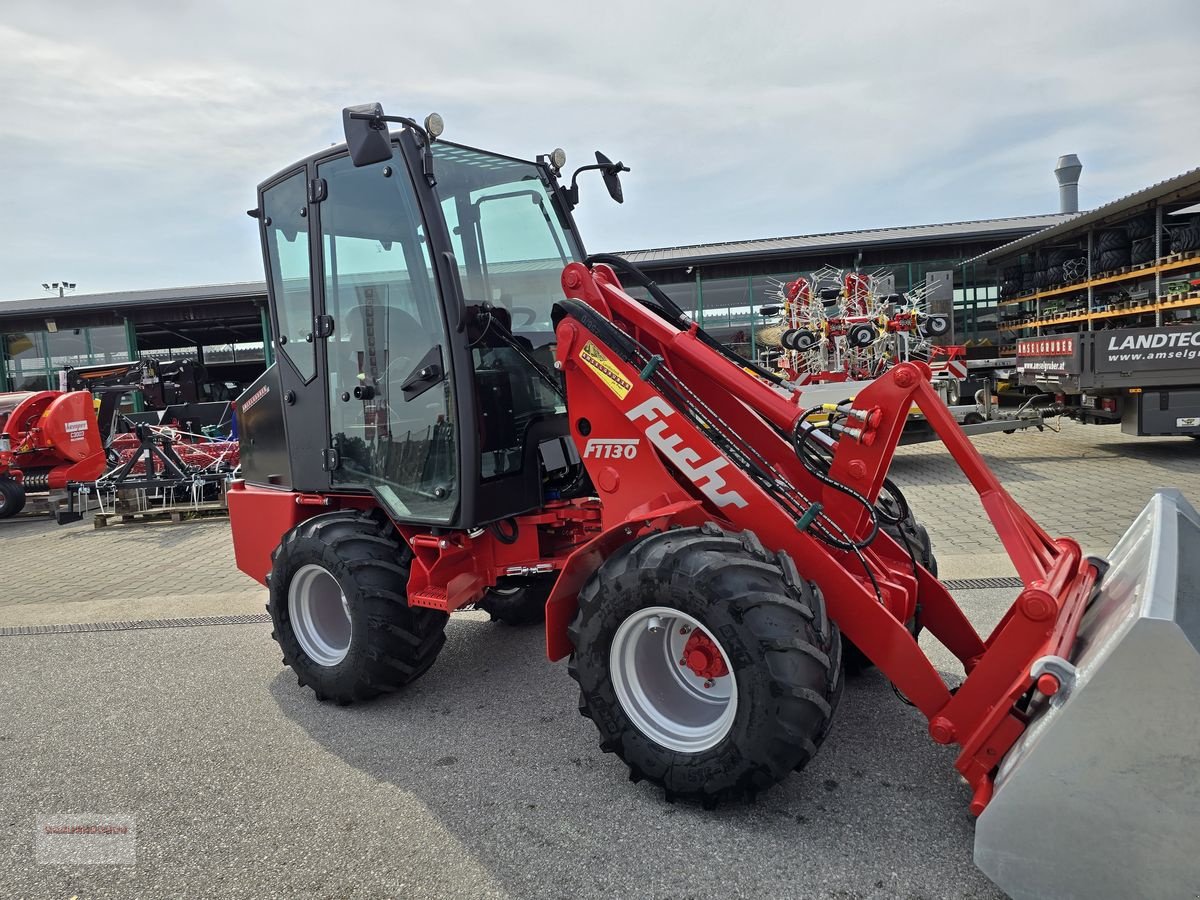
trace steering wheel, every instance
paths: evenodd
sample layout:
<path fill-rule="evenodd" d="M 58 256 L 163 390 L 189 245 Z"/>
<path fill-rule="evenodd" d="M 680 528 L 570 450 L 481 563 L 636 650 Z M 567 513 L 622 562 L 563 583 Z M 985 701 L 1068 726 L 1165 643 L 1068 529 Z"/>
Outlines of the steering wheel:
<path fill-rule="evenodd" d="M 508 311 L 514 316 L 521 315 L 525 317 L 525 321 L 518 322 L 514 321 L 513 323 L 515 327 L 525 327 L 534 324 L 538 319 L 540 314 L 539 311 L 531 307 L 521 306 L 511 306 Z"/>

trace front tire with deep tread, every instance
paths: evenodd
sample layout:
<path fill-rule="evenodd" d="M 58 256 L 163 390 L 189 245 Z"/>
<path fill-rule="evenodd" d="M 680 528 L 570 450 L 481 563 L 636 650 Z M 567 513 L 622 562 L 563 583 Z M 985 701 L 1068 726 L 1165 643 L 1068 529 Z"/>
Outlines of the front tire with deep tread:
<path fill-rule="evenodd" d="M 389 521 L 377 514 L 350 510 L 326 513 L 307 520 L 285 534 L 273 557 L 268 608 L 273 626 L 272 637 L 281 645 L 284 663 L 293 669 L 300 684 L 310 687 L 319 699 L 343 704 L 367 700 L 410 683 L 431 667 L 445 641 L 444 630 L 448 616 L 438 610 L 408 607 L 406 597 L 411 553 Z M 340 587 L 351 628 L 344 658 L 331 666 L 318 663 L 301 647 L 289 611 L 289 587 L 300 569 L 321 567 Z"/>
<path fill-rule="evenodd" d="M 629 767 L 632 780 L 646 779 L 663 787 L 669 799 L 694 799 L 709 807 L 728 799 L 751 798 L 806 765 L 827 734 L 842 688 L 840 632 L 827 615 L 820 592 L 801 578 L 789 557 L 768 553 L 752 533 L 729 533 L 710 523 L 700 528 L 680 528 L 643 537 L 618 550 L 596 571 L 579 594 L 579 611 L 568 632 L 575 649 L 568 669 L 581 688 L 580 713 L 592 719 L 600 733 L 602 750 L 617 753 Z M 736 706 L 730 724 L 718 743 L 696 752 L 673 749 L 638 730 L 614 689 L 611 648 L 624 621 L 653 606 L 676 610 L 697 622 L 724 653 L 735 681 Z"/>

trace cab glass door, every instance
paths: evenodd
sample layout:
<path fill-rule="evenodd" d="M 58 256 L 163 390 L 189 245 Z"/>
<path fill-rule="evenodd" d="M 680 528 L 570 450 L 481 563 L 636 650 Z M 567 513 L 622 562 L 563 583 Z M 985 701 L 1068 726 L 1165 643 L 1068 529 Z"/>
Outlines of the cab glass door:
<path fill-rule="evenodd" d="M 424 228 L 412 184 L 397 155 L 395 162 L 355 168 L 347 156 L 318 165 L 318 176 L 327 182 L 327 197 L 319 204 L 325 308 L 333 320 L 333 331 L 326 341 L 330 379 L 330 423 L 338 464 L 332 474 L 334 485 L 371 488 L 395 518 L 424 522 L 448 522 L 454 517 L 458 496 L 457 425 L 449 366 L 450 358 L 445 325 Z"/>

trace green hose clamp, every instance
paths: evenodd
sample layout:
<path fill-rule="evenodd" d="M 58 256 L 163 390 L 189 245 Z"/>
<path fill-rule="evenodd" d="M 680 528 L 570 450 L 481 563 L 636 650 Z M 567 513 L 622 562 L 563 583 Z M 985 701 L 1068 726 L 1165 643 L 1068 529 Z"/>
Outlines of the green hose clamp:
<path fill-rule="evenodd" d="M 823 506 L 819 502 L 815 502 L 808 507 L 796 523 L 797 530 L 802 532 L 807 530 L 812 523 L 823 510 Z"/>

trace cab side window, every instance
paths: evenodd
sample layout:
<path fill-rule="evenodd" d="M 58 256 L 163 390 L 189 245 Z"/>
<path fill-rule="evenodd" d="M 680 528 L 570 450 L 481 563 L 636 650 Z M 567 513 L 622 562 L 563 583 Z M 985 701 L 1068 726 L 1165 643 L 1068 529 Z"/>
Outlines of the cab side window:
<path fill-rule="evenodd" d="M 300 171 L 264 192 L 262 207 L 271 284 L 276 300 L 276 332 L 279 349 L 290 360 L 306 383 L 315 377 L 315 350 L 312 338 L 313 314 L 307 210 L 307 185 L 305 171 Z"/>

